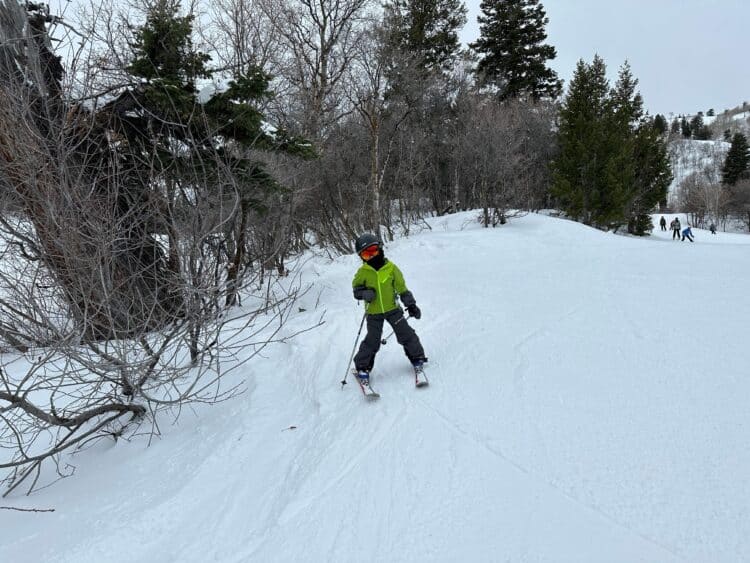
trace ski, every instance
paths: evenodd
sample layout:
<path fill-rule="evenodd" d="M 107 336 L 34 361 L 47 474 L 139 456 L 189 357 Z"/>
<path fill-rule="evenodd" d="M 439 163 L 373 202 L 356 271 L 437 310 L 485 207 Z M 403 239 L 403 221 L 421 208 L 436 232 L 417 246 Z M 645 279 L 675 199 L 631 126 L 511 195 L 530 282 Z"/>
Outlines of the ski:
<path fill-rule="evenodd" d="M 425 373 L 423 365 L 419 367 L 414 367 L 415 379 L 415 387 L 419 388 L 429 386 L 429 381 Z"/>
<path fill-rule="evenodd" d="M 380 399 L 380 394 L 378 393 L 369 386 L 365 387 L 360 382 L 360 387 L 366 399 L 370 401 Z"/>
<path fill-rule="evenodd" d="M 380 396 L 368 383 L 365 387 L 355 373 L 354 376 L 363 394 L 367 400 L 371 401 L 376 400 L 380 398 Z"/>

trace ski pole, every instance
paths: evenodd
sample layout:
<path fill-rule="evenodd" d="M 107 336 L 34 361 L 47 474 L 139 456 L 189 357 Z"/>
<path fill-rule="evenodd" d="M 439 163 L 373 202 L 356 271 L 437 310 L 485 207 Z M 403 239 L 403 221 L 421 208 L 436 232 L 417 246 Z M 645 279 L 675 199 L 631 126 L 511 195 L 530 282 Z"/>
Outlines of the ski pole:
<path fill-rule="evenodd" d="M 358 341 L 363 327 L 364 326 L 364 322 L 367 316 L 367 312 L 366 309 L 362 319 L 360 325 L 351 355 L 347 365 L 345 377 L 341 382 L 342 386 L 342 390 L 347 383 L 346 379 L 347 379 L 349 371 L 349 367 L 353 359 Z"/>
<path fill-rule="evenodd" d="M 395 332 L 395 325 L 406 319 L 412 318 L 411 317 L 411 315 L 407 315 L 406 317 L 402 317 L 394 324 L 394 328 L 389 335 L 381 340 L 381 345 L 386 345 L 388 340 Z"/>

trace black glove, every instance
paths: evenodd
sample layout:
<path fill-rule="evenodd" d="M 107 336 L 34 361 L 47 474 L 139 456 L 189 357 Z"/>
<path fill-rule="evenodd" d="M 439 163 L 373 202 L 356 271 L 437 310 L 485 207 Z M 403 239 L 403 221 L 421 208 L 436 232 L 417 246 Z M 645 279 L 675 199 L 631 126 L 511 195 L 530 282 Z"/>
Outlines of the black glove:
<path fill-rule="evenodd" d="M 376 294 L 374 289 L 363 286 L 358 286 L 353 289 L 355 299 L 362 300 L 369 303 L 375 299 Z"/>
<path fill-rule="evenodd" d="M 418 306 L 414 303 L 407 306 L 407 310 L 411 317 L 412 317 L 416 319 L 420 319 L 421 317 L 421 311 Z"/>

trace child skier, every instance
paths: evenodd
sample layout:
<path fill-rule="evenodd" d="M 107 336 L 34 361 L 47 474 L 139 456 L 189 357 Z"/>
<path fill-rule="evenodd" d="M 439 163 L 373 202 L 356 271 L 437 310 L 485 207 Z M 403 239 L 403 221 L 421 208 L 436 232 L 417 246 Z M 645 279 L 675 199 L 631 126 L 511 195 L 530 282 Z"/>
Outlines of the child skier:
<path fill-rule="evenodd" d="M 355 299 L 366 301 L 367 323 L 367 334 L 354 358 L 357 377 L 364 388 L 369 387 L 369 374 L 374 364 L 375 356 L 380 347 L 383 325 L 386 320 L 392 326 L 398 342 L 403 346 L 406 355 L 418 373 L 427 360 L 419 339 L 413 328 L 409 326 L 396 300 L 397 294 L 411 316 L 416 319 L 421 318 L 421 312 L 411 292 L 407 289 L 403 275 L 394 263 L 385 258 L 380 240 L 374 234 L 366 233 L 356 239 L 355 248 L 363 263 L 355 275 L 352 284 Z"/>

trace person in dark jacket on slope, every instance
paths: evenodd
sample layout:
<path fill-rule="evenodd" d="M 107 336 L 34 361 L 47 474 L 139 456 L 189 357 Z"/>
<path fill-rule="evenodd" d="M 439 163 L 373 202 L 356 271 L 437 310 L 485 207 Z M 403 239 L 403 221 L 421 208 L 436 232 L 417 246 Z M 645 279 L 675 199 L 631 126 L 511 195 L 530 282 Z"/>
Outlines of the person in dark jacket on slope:
<path fill-rule="evenodd" d="M 398 296 L 412 318 L 421 319 L 421 312 L 412 293 L 408 290 L 403 275 L 398 267 L 384 256 L 382 243 L 374 234 L 366 233 L 356 239 L 355 248 L 363 263 L 356 273 L 352 282 L 354 298 L 366 302 L 367 322 L 367 334 L 354 358 L 358 378 L 363 385 L 369 385 L 369 374 L 374 364 L 375 357 L 380 347 L 384 321 L 388 321 L 395 333 L 398 343 L 402 345 L 407 357 L 415 368 L 421 368 L 426 360 L 424 350 L 416 333 L 404 317 L 403 311 L 396 301 Z"/>
<path fill-rule="evenodd" d="M 680 236 L 681 226 L 680 222 L 678 218 L 674 218 L 670 225 L 670 226 L 673 232 L 672 240 L 676 240 L 674 239 L 680 240 Z"/>

